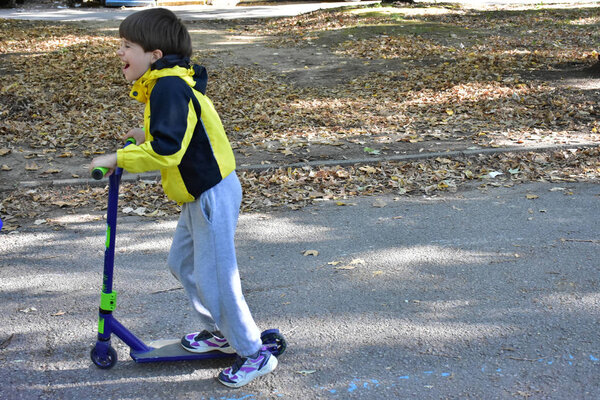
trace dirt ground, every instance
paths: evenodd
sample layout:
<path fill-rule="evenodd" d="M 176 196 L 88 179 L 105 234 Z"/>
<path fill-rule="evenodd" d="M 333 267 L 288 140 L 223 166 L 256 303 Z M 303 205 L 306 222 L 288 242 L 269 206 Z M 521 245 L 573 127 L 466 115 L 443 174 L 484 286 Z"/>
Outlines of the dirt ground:
<path fill-rule="evenodd" d="M 252 137 L 248 139 L 234 129 L 236 124 L 231 121 L 234 111 L 226 99 L 217 105 L 234 146 L 239 171 L 265 171 L 269 168 L 309 165 L 375 165 L 406 156 L 439 158 L 442 153 L 466 151 L 513 149 L 520 151 L 558 146 L 597 146 L 600 141 L 599 134 L 590 128 L 595 125 L 600 84 L 598 68 L 588 62 L 561 63 L 557 61 L 548 68 L 533 68 L 516 71 L 519 80 L 532 87 L 539 85 L 548 90 L 549 98 L 539 108 L 547 108 L 556 101 L 573 102 L 578 109 L 572 118 L 564 116 L 554 130 L 547 125 L 543 134 L 522 134 L 511 132 L 509 136 L 499 128 L 495 134 L 477 134 L 479 127 L 439 124 L 449 110 L 442 105 L 433 110 L 437 114 L 434 129 L 429 124 L 428 108 L 412 107 L 414 132 L 392 132 L 384 126 L 380 133 L 374 132 L 338 135 L 328 130 L 322 137 L 304 138 L 290 145 L 282 134 L 271 140 Z M 417 61 L 394 57 L 382 58 L 352 57 L 339 51 L 340 45 L 350 39 L 382 39 L 392 35 L 422 38 L 443 45 L 458 47 L 485 41 L 490 34 L 485 29 L 467 30 L 459 25 L 428 21 L 411 24 L 387 26 L 365 25 L 350 29 L 324 29 L 295 41 L 283 40 L 266 28 L 270 20 L 185 20 L 191 34 L 195 51 L 194 61 L 205 65 L 209 72 L 209 98 L 211 87 L 227 84 L 228 72 L 240 70 L 244 74 L 250 69 L 257 72 L 249 78 L 270 80 L 268 84 L 280 91 L 276 95 L 286 97 L 281 92 L 289 89 L 294 97 L 299 93 L 317 93 L 308 105 L 318 111 L 320 91 L 326 92 L 322 98 L 331 100 L 339 89 L 345 105 L 356 106 L 348 95 L 355 88 L 369 85 L 371 77 L 390 75 L 390 85 L 414 85 L 411 81 L 398 81 L 404 71 L 446 64 L 452 69 L 452 60 L 440 59 L 436 54 L 420 57 Z M 93 156 L 93 147 L 85 155 L 85 146 L 73 147 L 68 157 L 61 157 L 62 149 L 58 147 L 52 152 L 20 143 L 16 146 L 0 134 L 0 149 L 12 149 L 0 155 L 0 189 L 10 193 L 15 188 L 74 187 L 95 183 L 88 178 L 87 168 Z M 88 33 L 116 37 L 119 21 L 78 22 Z M 22 213 L 29 206 L 24 204 L 12 212 L 19 218 L 27 214 L 33 219 L 56 212 L 56 205 L 63 207 L 65 202 L 52 200 L 45 209 L 34 198 L 33 207 L 41 207 L 37 212 Z M 490 103 L 490 115 L 499 109 L 511 119 L 511 107 L 520 106 L 499 100 Z M 366 118 L 395 118 L 382 102 L 371 116 L 373 109 L 367 110 Z M 14 73 L 8 66 L 11 59 L 21 53 L 0 55 L 0 75 Z M 8 112 L 31 114 L 28 104 L 18 101 L 6 105 Z M 326 130 L 338 123 L 328 124 L 326 114 L 314 117 L 324 119 L 306 127 Z M 550 170 L 560 169 L 550 158 L 544 156 L 548 162 L 532 167 Z M 519 40 L 519 33 L 501 29 L 499 34 L 508 40 Z M 120 113 L 114 106 L 106 105 L 105 110 L 89 109 L 87 113 Z M 290 191 L 302 187 L 308 195 L 323 190 L 308 187 L 305 183 L 298 183 Z M 437 185 L 442 178 L 436 178 L 437 171 L 431 171 L 427 185 Z M 473 175 L 466 166 L 467 172 L 455 174 L 452 179 L 457 181 Z M 343 121 L 339 125 L 342 129 L 362 121 Z M 252 130 L 261 131 L 260 120 L 252 120 Z M 157 173 L 144 174 L 143 179 L 155 179 Z M 273 117 L 280 111 L 274 107 L 266 116 Z M 256 194 L 261 196 L 266 192 L 258 184 Z M 109 151 L 119 143 L 114 141 L 104 149 Z M 228 96 L 236 96 L 237 87 L 232 87 Z M 124 97 L 129 87 L 120 82 Z M 299 113 L 308 119 L 313 117 L 308 111 Z M 51 198 L 63 196 L 61 192 L 50 193 Z M 335 118 L 336 109 L 332 108 L 328 118 Z M 260 99 L 261 93 L 253 93 L 253 101 Z M 516 170 L 517 161 L 506 168 Z M 539 180 L 542 175 L 534 173 L 531 178 Z M 538 104 L 524 104 L 534 110 Z M 72 206 L 78 205 L 78 200 L 67 202 Z M 4 103 L 10 103 L 11 98 L 5 96 Z M 243 92 L 239 96 L 243 98 L 249 93 Z M 271 204 L 268 197 L 263 203 Z M 123 133 L 131 127 L 123 127 Z"/>
<path fill-rule="evenodd" d="M 239 33 L 249 31 L 265 22 L 259 20 L 219 21 L 198 21 L 186 21 L 192 35 L 194 48 L 197 52 L 196 59 L 207 67 L 209 72 L 232 66 L 259 68 L 292 86 L 312 88 L 330 88 L 357 79 L 368 81 L 371 74 L 402 70 L 413 66 L 400 59 L 374 59 L 366 62 L 362 59 L 342 56 L 332 51 L 345 38 L 337 31 L 323 32 L 316 40 L 293 46 L 283 46 L 276 44 L 267 36 Z M 384 135 L 378 138 L 385 147 L 383 152 L 374 157 L 364 152 L 364 143 L 343 140 L 337 145 L 313 143 L 307 152 L 282 153 L 275 142 L 272 148 L 250 148 L 236 149 L 237 164 L 242 168 L 264 168 L 268 166 L 282 166 L 300 163 L 317 163 L 321 161 L 340 160 L 342 164 L 346 160 L 378 160 L 405 154 L 423 154 L 466 149 L 470 143 L 464 141 L 437 139 L 414 143 L 409 141 L 385 143 L 388 138 Z M 2 187 L 9 188 L 16 182 L 56 181 L 86 178 L 86 166 L 91 159 L 80 155 L 59 159 L 52 159 L 38 170 L 28 172 L 24 167 L 39 155 L 39 149 L 24 149 L 4 155 L 0 161 L 11 165 L 12 171 L 2 171 Z M 522 71 L 523 76 L 528 80 L 543 82 L 559 87 L 568 87 L 594 93 L 600 86 L 598 69 L 573 65 L 564 65 L 551 71 Z M 85 29 L 115 36 L 119 21 L 80 22 Z M 463 35 L 459 36 L 445 32 L 430 31 L 428 36 L 456 43 L 470 39 Z M 593 142 L 580 135 L 570 139 L 564 137 L 560 144 L 579 144 Z M 365 36 L 375 36 L 381 34 L 377 28 L 372 31 L 364 30 L 360 33 Z M 44 173 L 39 171 L 51 170 L 60 164 L 61 173 Z M 553 144 L 536 141 L 529 144 L 532 146 Z M 2 69 L 2 57 L 0 57 L 0 73 L 11 73 Z M 220 84 L 212 80 L 209 84 Z"/>

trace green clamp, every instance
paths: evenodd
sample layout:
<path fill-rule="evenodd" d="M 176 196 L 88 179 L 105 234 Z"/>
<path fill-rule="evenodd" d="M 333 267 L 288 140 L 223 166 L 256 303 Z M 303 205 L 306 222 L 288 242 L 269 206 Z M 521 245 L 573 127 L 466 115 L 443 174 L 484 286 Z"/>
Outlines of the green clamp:
<path fill-rule="evenodd" d="M 112 291 L 114 292 L 108 293 L 101 292 L 101 297 L 100 308 L 104 311 L 112 311 L 116 309 L 116 304 L 117 292 Z"/>

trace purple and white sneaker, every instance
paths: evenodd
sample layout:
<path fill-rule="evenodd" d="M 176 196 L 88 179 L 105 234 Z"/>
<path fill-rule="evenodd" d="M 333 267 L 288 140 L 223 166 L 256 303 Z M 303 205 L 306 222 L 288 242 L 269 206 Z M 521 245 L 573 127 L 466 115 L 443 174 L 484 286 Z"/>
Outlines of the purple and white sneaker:
<path fill-rule="evenodd" d="M 181 345 L 185 350 L 196 353 L 203 353 L 213 351 L 218 351 L 229 354 L 235 353 L 235 351 L 228 343 L 227 339 L 219 337 L 212 333 L 205 330 L 204 331 L 191 333 L 184 336 L 181 340 Z"/>
<path fill-rule="evenodd" d="M 238 356 L 233 366 L 222 371 L 218 377 L 219 382 L 229 387 L 236 388 L 242 387 L 254 379 L 271 372 L 277 367 L 278 362 L 276 357 L 275 357 L 264 347 L 255 354 L 247 358 L 243 358 Z"/>

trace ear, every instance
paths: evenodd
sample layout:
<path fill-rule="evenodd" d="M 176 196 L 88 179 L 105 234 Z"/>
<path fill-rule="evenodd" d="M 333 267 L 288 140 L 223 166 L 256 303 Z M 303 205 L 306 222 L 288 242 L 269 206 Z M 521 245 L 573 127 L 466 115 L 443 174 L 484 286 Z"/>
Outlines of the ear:
<path fill-rule="evenodd" d="M 158 50 L 154 50 L 150 53 L 152 53 L 152 64 L 163 57 L 163 53 L 161 50 L 157 49 Z"/>

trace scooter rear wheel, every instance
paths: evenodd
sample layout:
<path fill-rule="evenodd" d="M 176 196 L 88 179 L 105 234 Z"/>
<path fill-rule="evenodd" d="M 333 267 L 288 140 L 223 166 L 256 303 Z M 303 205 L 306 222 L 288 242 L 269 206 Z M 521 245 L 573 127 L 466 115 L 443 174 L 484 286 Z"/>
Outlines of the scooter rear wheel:
<path fill-rule="evenodd" d="M 90 356 L 92 361 L 98 368 L 103 369 L 109 369 L 115 366 L 118 360 L 117 354 L 116 350 L 112 347 L 108 347 L 106 357 L 101 359 L 99 355 L 95 346 L 90 352 Z"/>
<path fill-rule="evenodd" d="M 263 344 L 273 355 L 277 357 L 284 353 L 287 347 L 286 341 L 282 334 L 276 329 L 271 329 L 273 330 L 268 330 L 262 333 L 261 338 Z"/>

